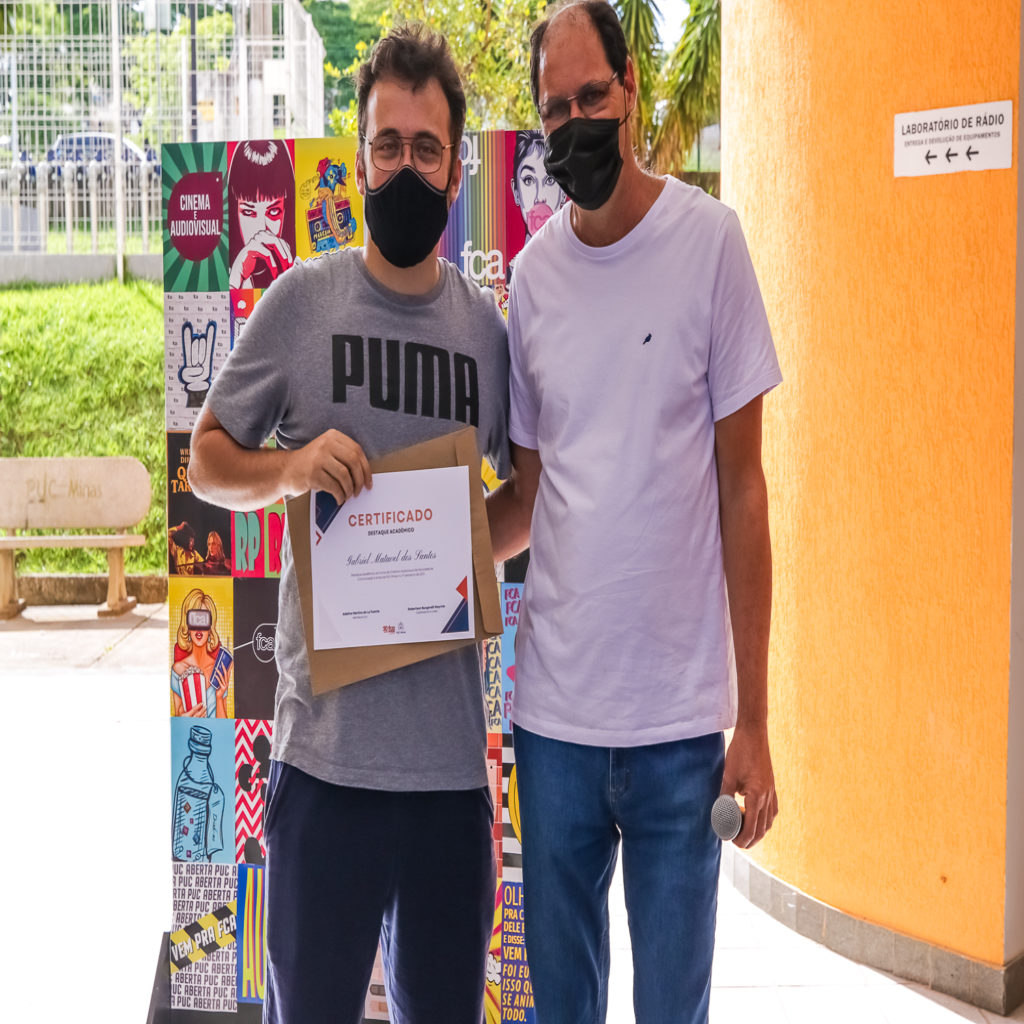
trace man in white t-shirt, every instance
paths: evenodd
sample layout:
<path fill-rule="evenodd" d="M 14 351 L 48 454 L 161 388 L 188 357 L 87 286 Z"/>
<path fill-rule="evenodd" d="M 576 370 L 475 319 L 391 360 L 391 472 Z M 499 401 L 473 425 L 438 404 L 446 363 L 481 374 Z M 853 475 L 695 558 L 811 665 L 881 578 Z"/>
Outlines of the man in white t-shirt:
<path fill-rule="evenodd" d="M 778 811 L 767 730 L 767 658 L 771 595 L 771 561 L 766 489 L 761 462 L 761 397 L 782 379 L 749 254 L 735 213 L 701 191 L 640 169 L 630 145 L 629 123 L 638 90 L 619 20 L 605 0 L 586 0 L 558 10 L 537 27 L 531 43 L 531 84 L 545 136 L 545 167 L 572 199 L 540 229 L 518 258 L 509 304 L 513 476 L 488 503 L 497 558 L 532 546 L 517 644 L 513 720 L 523 844 L 525 932 L 539 1024 L 591 1023 L 605 1019 L 609 957 L 607 895 L 620 840 L 634 964 L 634 996 L 637 1024 L 707 1021 L 721 847 L 710 826 L 711 805 L 721 792 L 743 796 L 745 823 L 735 842 L 745 849 L 762 839 Z M 727 753 L 722 732 L 735 726 Z"/>

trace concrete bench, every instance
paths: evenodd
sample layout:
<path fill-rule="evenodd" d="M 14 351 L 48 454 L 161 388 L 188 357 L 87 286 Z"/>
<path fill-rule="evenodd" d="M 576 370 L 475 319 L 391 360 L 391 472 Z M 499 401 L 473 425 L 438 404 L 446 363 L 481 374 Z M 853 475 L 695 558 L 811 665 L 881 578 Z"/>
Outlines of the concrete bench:
<path fill-rule="evenodd" d="M 145 544 L 146 537 L 126 532 L 144 518 L 152 501 L 149 474 L 139 460 L 127 457 L 62 457 L 58 458 L 0 458 L 0 619 L 11 618 L 21 613 L 26 603 L 17 597 L 14 557 L 15 550 L 34 548 L 105 548 L 109 571 L 106 603 L 97 609 L 100 616 L 124 614 L 136 605 L 136 599 L 127 595 L 124 562 L 124 549 Z M 112 530 L 117 532 L 104 534 L 37 533 L 12 535 L 11 531 L 46 531 L 70 529 Z"/>

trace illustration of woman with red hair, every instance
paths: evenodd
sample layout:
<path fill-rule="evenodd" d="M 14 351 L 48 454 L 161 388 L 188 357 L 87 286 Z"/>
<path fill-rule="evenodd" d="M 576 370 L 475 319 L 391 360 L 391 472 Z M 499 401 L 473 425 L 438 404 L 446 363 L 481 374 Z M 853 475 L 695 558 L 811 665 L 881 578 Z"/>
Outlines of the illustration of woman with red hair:
<path fill-rule="evenodd" d="M 259 289 L 267 287 L 294 262 L 295 238 L 294 211 L 294 168 L 286 143 L 279 140 L 239 142 L 235 148 L 228 171 L 229 215 L 229 254 L 231 261 L 229 284 L 231 288 Z"/>

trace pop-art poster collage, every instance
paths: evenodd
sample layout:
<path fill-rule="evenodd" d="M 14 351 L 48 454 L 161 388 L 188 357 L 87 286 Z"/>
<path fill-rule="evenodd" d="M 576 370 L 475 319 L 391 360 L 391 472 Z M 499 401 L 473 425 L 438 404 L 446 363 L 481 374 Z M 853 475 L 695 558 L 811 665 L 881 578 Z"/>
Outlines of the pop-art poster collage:
<path fill-rule="evenodd" d="M 329 138 L 168 145 L 163 148 L 166 427 L 168 478 L 169 637 L 171 740 L 171 849 L 174 893 L 170 948 L 172 1010 L 236 1013 L 240 1005 L 261 1003 L 265 986 L 263 810 L 273 729 L 277 600 L 281 544 L 285 527 L 283 501 L 257 512 L 231 512 L 204 503 L 191 492 L 187 477 L 191 432 L 209 388 L 264 290 L 298 259 L 329 258 L 332 251 L 363 242 L 363 206 L 354 181 L 355 139 Z M 545 174 L 540 133 L 507 131 L 469 134 L 462 140 L 463 184 L 442 240 L 440 253 L 481 284 L 492 288 L 505 309 L 515 255 L 565 199 L 557 184 Z M 502 584 L 504 634 L 482 645 L 489 722 L 488 767 L 497 810 L 494 834 L 499 875 L 485 995 L 487 1024 L 534 1020 L 532 992 L 524 947 L 518 803 L 508 710 L 515 675 L 513 638 L 519 615 L 520 584 Z M 379 955 L 366 1001 L 365 1021 L 389 1020 Z M 497 483 L 485 463 L 484 484 Z"/>

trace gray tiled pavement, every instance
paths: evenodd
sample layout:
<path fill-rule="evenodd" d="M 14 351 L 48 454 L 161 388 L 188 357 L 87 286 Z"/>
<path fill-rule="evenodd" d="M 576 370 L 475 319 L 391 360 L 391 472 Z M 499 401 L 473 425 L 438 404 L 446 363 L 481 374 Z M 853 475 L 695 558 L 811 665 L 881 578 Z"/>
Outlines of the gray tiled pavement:
<path fill-rule="evenodd" d="M 168 625 L 166 605 L 146 605 L 116 620 L 98 620 L 92 607 L 30 607 L 20 619 L 0 623 L 0 660 L 6 724 L 5 842 L 0 847 L 5 926 L 0 941 L 5 1020 L 43 1022 L 94 1019 L 110 1024 L 141 1024 L 145 1020 L 161 936 L 170 923 L 170 865 L 166 854 L 168 791 L 170 787 L 167 671 Z M 712 1024 L 987 1024 L 1003 1020 L 1024 1021 L 1024 1007 L 1006 1019 L 848 961 L 775 921 L 722 882 L 712 995 Z M 611 1024 L 631 1023 L 632 967 L 619 877 L 612 895 L 612 969 L 608 1019 Z"/>

